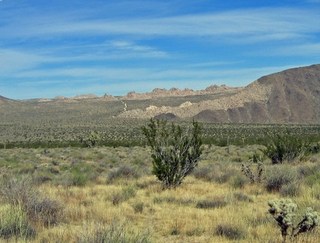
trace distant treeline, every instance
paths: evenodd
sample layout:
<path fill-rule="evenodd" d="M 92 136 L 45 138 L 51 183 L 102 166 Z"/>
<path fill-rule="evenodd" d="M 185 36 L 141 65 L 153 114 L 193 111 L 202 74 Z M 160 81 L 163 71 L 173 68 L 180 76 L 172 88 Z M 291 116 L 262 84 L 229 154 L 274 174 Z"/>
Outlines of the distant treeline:
<path fill-rule="evenodd" d="M 19 148 L 39 148 L 74 147 L 105 146 L 110 146 L 114 147 L 123 146 L 146 146 L 146 142 L 141 132 L 141 126 L 147 124 L 145 120 L 124 120 L 117 124 L 110 124 L 95 126 L 94 124 L 91 126 L 58 126 L 45 129 L 42 127 L 37 128 L 30 126 L 11 126 L 8 131 L 4 125 L 0 126 L 0 149 Z M 203 140 L 205 144 L 210 144 L 220 146 L 236 145 L 241 146 L 256 144 L 264 144 L 264 140 L 268 139 L 272 134 L 289 134 L 292 136 L 304 137 L 315 142 L 320 142 L 320 125 L 284 125 L 275 124 L 271 125 L 255 124 L 233 124 L 211 123 L 201 123 L 203 127 Z M 192 123 L 184 121 L 180 122 L 181 126 L 188 126 Z M 94 134 L 94 141 L 91 141 Z"/>

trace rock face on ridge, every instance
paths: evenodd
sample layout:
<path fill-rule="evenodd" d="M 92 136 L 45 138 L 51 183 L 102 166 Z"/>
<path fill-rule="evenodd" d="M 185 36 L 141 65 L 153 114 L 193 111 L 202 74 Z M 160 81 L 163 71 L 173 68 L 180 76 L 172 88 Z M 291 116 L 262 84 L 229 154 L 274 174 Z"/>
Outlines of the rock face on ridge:
<path fill-rule="evenodd" d="M 238 91 L 242 89 L 242 87 L 231 87 L 224 85 L 219 86 L 217 85 L 212 85 L 203 90 L 197 90 L 195 91 L 191 89 L 186 88 L 182 90 L 181 90 L 177 88 L 172 88 L 169 90 L 162 88 L 156 88 L 151 92 L 141 93 L 137 93 L 134 91 L 129 92 L 127 95 L 121 97 L 120 99 L 123 100 L 143 100 L 157 98 L 170 97 L 174 96 L 178 97 L 185 96 L 202 95 L 205 94 L 222 93 L 234 92 Z"/>

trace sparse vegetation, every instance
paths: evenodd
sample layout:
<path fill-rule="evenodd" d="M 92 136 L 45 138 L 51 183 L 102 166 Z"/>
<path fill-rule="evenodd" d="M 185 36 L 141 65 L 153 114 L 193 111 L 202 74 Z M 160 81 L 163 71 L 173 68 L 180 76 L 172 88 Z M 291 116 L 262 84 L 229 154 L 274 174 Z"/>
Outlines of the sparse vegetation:
<path fill-rule="evenodd" d="M 103 140 L 93 147 L 67 147 L 8 148 L 0 150 L 1 191 L 0 196 L 0 215 L 1 241 L 22 243 L 27 242 L 43 243 L 48 242 L 102 242 L 111 237 L 120 237 L 123 242 L 225 242 L 282 242 L 282 236 L 274 222 L 266 213 L 266 202 L 275 197 L 291 198 L 304 207 L 294 212 L 298 215 L 294 221 L 295 233 L 302 231 L 292 238 L 298 241 L 315 243 L 320 241 L 315 227 L 301 224 L 297 227 L 304 217 L 303 209 L 309 207 L 314 209 L 311 214 L 320 210 L 318 202 L 320 183 L 319 179 L 320 155 L 314 152 L 304 160 L 297 159 L 292 163 L 272 164 L 271 159 L 259 155 L 264 146 L 258 144 L 248 145 L 250 139 L 246 136 L 245 144 L 234 145 L 237 140 L 231 136 L 231 131 L 237 133 L 237 129 L 229 131 L 234 125 L 217 124 L 221 129 L 226 126 L 225 134 L 230 133 L 229 152 L 226 146 L 208 145 L 204 144 L 200 163 L 189 176 L 185 177 L 184 183 L 172 190 L 163 190 L 156 177 L 149 172 L 152 167 L 151 150 L 150 146 L 104 146 Z M 247 166 L 252 173 L 241 172 L 241 164 Z M 288 229 L 287 242 L 291 237 L 291 228 Z M 185 128 L 191 123 L 180 123 L 181 127 Z M 210 126 L 204 123 L 204 134 Z M 295 135 L 300 134 L 299 129 L 293 129 Z M 140 144 L 147 144 L 143 139 Z M 99 130 L 92 129 L 101 135 Z M 314 130 L 306 130 L 311 134 Z"/>

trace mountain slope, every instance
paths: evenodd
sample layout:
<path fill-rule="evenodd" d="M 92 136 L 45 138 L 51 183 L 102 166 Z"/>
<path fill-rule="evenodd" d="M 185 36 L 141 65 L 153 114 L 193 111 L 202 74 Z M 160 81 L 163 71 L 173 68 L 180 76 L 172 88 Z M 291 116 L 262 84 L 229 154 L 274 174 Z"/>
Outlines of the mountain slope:
<path fill-rule="evenodd" d="M 145 118 L 157 116 L 166 113 L 171 113 L 181 118 L 194 118 L 198 120 L 218 122 L 270 123 L 283 123 L 287 122 L 294 123 L 320 123 L 320 65 L 313 65 L 311 66 L 291 69 L 287 70 L 260 78 L 249 85 L 230 96 L 223 96 L 216 99 L 204 100 L 196 103 L 186 102 L 176 107 L 164 106 L 161 107 L 151 106 L 144 110 L 140 109 L 135 109 L 127 111 L 118 116 L 125 117 Z"/>
<path fill-rule="evenodd" d="M 261 78 L 246 87 L 243 91 L 234 96 L 242 99 L 247 95 L 255 93 L 260 93 L 260 97 L 255 100 L 245 102 L 237 107 L 232 107 L 224 111 L 211 109 L 201 111 L 194 117 L 201 120 L 209 120 L 223 121 L 227 120 L 232 122 L 277 123 L 289 122 L 294 123 L 320 123 L 320 65 L 313 65 L 313 66 L 291 69 L 278 73 L 269 75 Z"/>
<path fill-rule="evenodd" d="M 14 104 L 17 102 L 13 100 L 2 96 L 0 94 L 0 106 L 5 106 L 9 105 Z"/>

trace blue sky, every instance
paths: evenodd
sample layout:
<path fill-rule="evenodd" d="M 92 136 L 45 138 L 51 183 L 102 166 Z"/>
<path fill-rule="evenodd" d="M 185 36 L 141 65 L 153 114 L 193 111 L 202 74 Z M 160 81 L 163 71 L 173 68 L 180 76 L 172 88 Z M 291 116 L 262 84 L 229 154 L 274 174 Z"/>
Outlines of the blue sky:
<path fill-rule="evenodd" d="M 130 91 L 142 92 L 151 91 L 155 88 L 191 88 L 196 90 L 203 89 L 212 84 L 234 86 L 245 86 L 262 76 L 289 68 L 320 63 L 320 0 L 253 1 L 179 0 L 103 0 L 52 1 L 36 0 L 1 0 L 0 5 L 0 95 L 14 99 L 21 99 L 45 97 L 50 98 L 60 95 L 70 97 L 81 94 L 91 93 L 101 96 L 106 93 L 113 95 L 124 95 Z"/>

